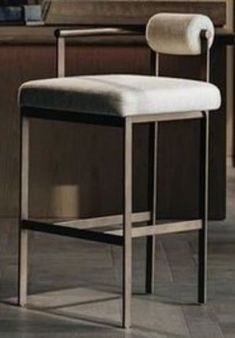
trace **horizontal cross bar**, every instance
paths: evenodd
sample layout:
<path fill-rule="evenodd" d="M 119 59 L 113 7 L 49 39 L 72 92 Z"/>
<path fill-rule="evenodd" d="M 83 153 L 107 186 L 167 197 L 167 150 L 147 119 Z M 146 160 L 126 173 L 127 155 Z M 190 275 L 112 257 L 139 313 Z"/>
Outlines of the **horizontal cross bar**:
<path fill-rule="evenodd" d="M 54 223 L 53 224 L 31 220 L 22 220 L 22 228 L 35 231 L 46 233 L 54 234 L 63 236 L 72 237 L 98 242 L 117 245 L 123 245 L 123 229 L 118 230 L 114 230 L 102 232 L 93 231 L 85 229 L 80 229 L 76 227 L 70 227 L 67 225 L 63 226 L 60 222 L 60 225 Z M 144 226 L 140 227 L 132 227 L 132 238 L 144 237 L 145 236 L 160 235 L 174 233 L 191 231 L 196 230 L 200 230 L 202 227 L 202 220 L 199 219 L 195 220 L 185 221 L 155 225 Z M 132 218 L 136 220 L 136 216 Z M 119 217 L 123 215 L 117 215 Z M 108 216 L 111 218 L 112 216 Z"/>
<path fill-rule="evenodd" d="M 124 35 L 134 35 L 139 34 L 144 35 L 144 33 L 143 28 L 140 29 L 139 27 L 134 29 L 123 29 L 119 27 L 100 27 L 100 28 L 70 29 L 57 29 L 55 32 L 55 36 L 58 38 L 73 38 L 82 37 L 101 36 L 105 36 Z"/>
<path fill-rule="evenodd" d="M 135 115 L 131 116 L 131 121 L 134 123 L 140 123 L 155 122 L 174 121 L 179 120 L 198 119 L 203 118 L 203 113 L 201 112 L 173 112 L 169 113 L 163 113 L 149 114 L 145 114 Z"/>
<path fill-rule="evenodd" d="M 199 219 L 197 220 L 186 221 L 170 223 L 156 225 L 152 225 L 140 227 L 133 227 L 132 230 L 132 238 L 136 238 L 145 236 L 160 235 L 174 233 L 198 230 L 202 228 L 202 220 Z M 113 230 L 104 232 L 107 234 L 110 234 L 123 237 L 123 230 L 121 229 L 119 230 Z"/>
<path fill-rule="evenodd" d="M 94 231 L 74 228 L 59 226 L 57 225 L 40 222 L 29 220 L 22 220 L 22 228 L 34 231 L 64 236 L 69 237 L 78 238 L 91 241 L 117 245 L 123 246 L 123 238 L 119 236 L 114 235 L 101 232 Z"/>
<path fill-rule="evenodd" d="M 91 218 L 80 219 L 64 221 L 53 222 L 54 225 L 63 226 L 67 226 L 73 228 L 84 229 L 88 229 L 100 227 L 110 226 L 115 225 L 119 225 L 123 223 L 123 215 L 121 214 L 119 215 L 105 216 L 101 217 Z M 150 221 L 151 217 L 151 216 L 150 212 L 146 211 L 147 212 L 141 212 L 133 213 L 132 216 L 132 223 L 136 223 L 141 222 Z"/>

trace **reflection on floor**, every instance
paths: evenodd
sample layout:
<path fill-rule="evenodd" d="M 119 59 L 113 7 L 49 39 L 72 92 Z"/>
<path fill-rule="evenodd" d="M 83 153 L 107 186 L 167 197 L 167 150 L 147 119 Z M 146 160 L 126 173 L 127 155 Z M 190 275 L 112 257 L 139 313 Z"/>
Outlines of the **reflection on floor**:
<path fill-rule="evenodd" d="M 145 337 L 168 338 L 235 338 L 235 210 L 234 206 L 235 194 L 235 170 L 230 170 L 228 177 L 228 216 L 225 222 L 211 222 L 209 234 L 209 297 L 207 306 L 196 305 L 197 269 L 197 234 L 166 235 L 157 240 L 156 261 L 156 281 L 155 294 L 151 296 L 144 295 L 144 239 L 136 240 L 134 246 L 134 262 L 133 328 L 126 332 L 118 327 L 121 315 L 121 248 L 54 236 L 38 234 L 32 234 L 30 240 L 30 248 L 29 305 L 24 309 L 14 306 L 16 299 L 16 282 L 17 224 L 15 220 L 1 220 L 0 251 L 0 338 L 17 338 L 45 338 L 49 337 L 64 338 L 86 337 L 91 338 L 140 338 Z"/>

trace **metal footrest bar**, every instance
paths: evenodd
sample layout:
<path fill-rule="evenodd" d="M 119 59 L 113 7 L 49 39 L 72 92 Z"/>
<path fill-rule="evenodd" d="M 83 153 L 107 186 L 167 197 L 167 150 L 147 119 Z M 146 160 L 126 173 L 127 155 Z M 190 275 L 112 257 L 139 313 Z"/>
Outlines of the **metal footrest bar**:
<path fill-rule="evenodd" d="M 86 229 L 102 227 L 109 226 L 113 226 L 123 224 L 123 215 L 121 214 L 119 215 L 115 215 L 107 216 L 92 218 L 88 218 L 72 220 L 62 221 L 53 222 L 54 225 L 68 226 L 72 228 Z M 151 217 L 151 215 L 149 211 L 145 211 L 147 212 L 142 212 L 132 213 L 132 223 L 134 223 L 150 221 Z"/>
<path fill-rule="evenodd" d="M 62 223 L 63 222 L 54 223 L 32 220 L 22 220 L 22 228 L 24 229 L 46 233 L 78 238 L 91 241 L 117 245 L 123 246 L 123 229 L 104 231 L 105 232 L 99 231 L 90 230 L 89 223 L 85 229 L 85 223 L 81 223 L 81 228 L 78 227 L 78 223 L 69 225 L 70 221 Z M 150 236 L 157 235 L 161 235 L 173 233 L 184 232 L 202 229 L 202 220 L 196 219 L 197 220 L 185 221 L 178 221 L 178 222 L 144 226 L 136 227 L 132 227 L 131 232 L 131 237 L 134 238 Z M 146 217 L 148 213 L 140 213 L 143 215 L 134 214 L 132 215 L 133 219 L 137 220 L 142 219 L 144 215 Z M 116 216 L 109 216 L 108 219 L 109 221 L 112 217 L 118 219 L 119 219 L 121 215 Z M 99 226 L 101 227 L 101 223 L 98 222 Z M 97 218 L 99 220 L 99 221 L 103 218 Z"/>
<path fill-rule="evenodd" d="M 196 220 L 186 221 L 182 221 L 171 223 L 162 224 L 156 225 L 152 225 L 140 227 L 132 227 L 132 238 L 136 238 L 140 237 L 156 235 L 161 235 L 173 233 L 184 232 L 203 229 L 202 228 L 202 220 L 198 219 Z M 122 237 L 123 235 L 123 231 L 124 230 L 121 229 L 117 230 L 113 230 L 104 232 L 107 234 L 114 235 Z"/>
<path fill-rule="evenodd" d="M 23 220 L 21 223 L 22 228 L 25 229 L 45 233 L 59 235 L 69 237 L 78 238 L 91 241 L 105 243 L 109 244 L 123 246 L 123 237 L 102 232 L 95 231 L 75 228 L 64 226 L 59 226 L 52 223 L 51 224 L 37 221 L 27 220 Z"/>
<path fill-rule="evenodd" d="M 195 111 L 197 112 L 175 112 L 174 114 L 170 113 L 166 113 L 160 114 L 162 113 L 155 114 L 151 114 L 133 115 L 132 118 L 132 122 L 134 123 L 138 123 L 157 122 L 162 122 L 171 121 L 182 120 L 199 119 L 203 118 L 203 113 L 199 111 Z"/>

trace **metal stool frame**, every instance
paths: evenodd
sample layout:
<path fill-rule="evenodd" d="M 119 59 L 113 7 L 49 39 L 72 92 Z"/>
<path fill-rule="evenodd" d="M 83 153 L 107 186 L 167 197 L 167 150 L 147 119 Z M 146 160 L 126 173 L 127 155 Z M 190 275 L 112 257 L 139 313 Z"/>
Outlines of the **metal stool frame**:
<path fill-rule="evenodd" d="M 28 247 L 28 230 L 84 239 L 97 242 L 101 242 L 121 246 L 123 250 L 123 303 L 122 328 L 129 328 L 131 324 L 132 267 L 132 239 L 143 236 L 147 238 L 146 273 L 146 293 L 153 293 L 154 285 L 155 235 L 197 230 L 199 234 L 198 289 L 198 303 L 206 303 L 207 293 L 207 230 L 208 208 L 208 172 L 209 140 L 209 112 L 192 112 L 128 116 L 124 118 L 120 117 L 61 111 L 57 112 L 47 109 L 40 109 L 33 107 L 21 107 L 21 136 L 20 189 L 19 236 L 19 261 L 18 284 L 18 305 L 23 306 L 27 303 Z M 118 126 L 123 129 L 124 183 L 124 195 L 123 214 L 118 215 L 49 223 L 51 222 L 29 219 L 29 121 L 36 118 L 77 123 L 85 123 Z M 202 184 L 201 195 L 201 219 L 175 222 L 164 224 L 156 224 L 157 186 L 157 171 L 158 123 L 165 121 L 186 120 L 189 119 L 201 119 L 203 127 L 201 153 L 201 180 Z M 132 163 L 133 141 L 133 126 L 139 123 L 150 123 L 152 127 L 151 134 L 152 147 L 150 160 L 152 164 L 151 187 L 151 210 L 136 213 L 132 213 Z M 60 30 L 56 31 L 57 43 L 57 70 L 60 77 L 65 75 L 65 38 L 72 37 L 103 35 L 113 35 L 136 34 L 136 29 L 130 31 L 118 28 L 100 28 L 96 29 L 90 29 Z M 208 31 L 201 31 L 202 51 L 202 71 L 205 81 L 209 81 L 209 69 L 210 59 L 208 43 Z M 152 51 L 151 58 L 152 73 L 157 74 L 159 67 L 159 57 Z M 122 229 L 100 232 L 97 228 L 116 225 L 124 224 Z M 133 223 L 148 222 L 146 226 L 132 227 Z"/>

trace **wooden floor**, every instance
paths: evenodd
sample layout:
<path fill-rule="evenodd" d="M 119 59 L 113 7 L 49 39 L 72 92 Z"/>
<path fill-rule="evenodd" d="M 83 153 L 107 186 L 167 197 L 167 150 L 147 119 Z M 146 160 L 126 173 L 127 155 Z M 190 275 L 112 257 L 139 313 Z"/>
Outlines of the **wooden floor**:
<path fill-rule="evenodd" d="M 86 337 L 91 338 L 140 338 L 144 337 L 199 338 L 235 338 L 235 187 L 235 170 L 230 170 L 228 177 L 228 216 L 226 221 L 211 223 L 209 234 L 209 297 L 207 306 L 196 305 L 197 245 L 197 234 L 167 235 L 157 241 L 155 296 L 144 296 L 144 240 L 136 240 L 134 247 L 134 267 L 133 328 L 127 332 L 117 327 L 121 312 L 120 292 L 121 280 L 121 248 L 47 235 L 32 234 L 30 244 L 30 294 L 28 307 L 24 309 L 15 306 L 16 286 L 16 220 L 1 220 L 0 251 L 0 338 L 45 338 L 49 337 L 64 338 Z"/>

